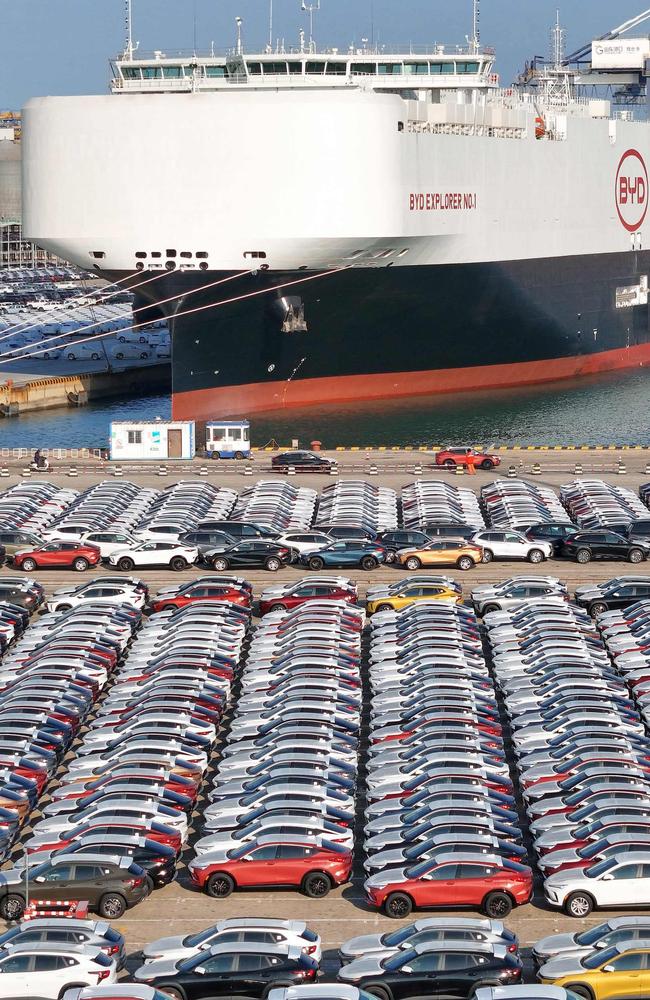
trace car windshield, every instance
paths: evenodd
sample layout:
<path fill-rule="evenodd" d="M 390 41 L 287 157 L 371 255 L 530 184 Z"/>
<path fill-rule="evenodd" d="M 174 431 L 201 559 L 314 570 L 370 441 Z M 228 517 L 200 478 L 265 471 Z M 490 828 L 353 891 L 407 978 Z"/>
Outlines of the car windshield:
<path fill-rule="evenodd" d="M 229 851 L 227 856 L 232 859 L 238 859 L 242 857 L 251 850 L 251 846 L 248 842 L 240 847 Z"/>
<path fill-rule="evenodd" d="M 397 970 L 410 962 L 417 957 L 417 952 L 413 950 L 399 952 L 399 953 L 388 958 L 381 963 L 382 968 L 386 971 L 392 971 Z"/>
<path fill-rule="evenodd" d="M 575 938 L 575 943 L 581 946 L 588 947 L 592 946 L 599 938 L 610 929 L 608 923 L 602 923 L 579 934 Z"/>
<path fill-rule="evenodd" d="M 429 859 L 428 859 L 405 869 L 405 873 L 408 878 L 419 878 L 425 875 L 435 864 Z"/>
<path fill-rule="evenodd" d="M 212 926 L 194 935 L 189 936 L 183 939 L 183 947 L 193 948 L 197 947 L 215 934 L 215 928 Z"/>
<path fill-rule="evenodd" d="M 396 931 L 387 934 L 382 937 L 381 940 L 382 945 L 389 947 L 396 947 L 409 938 L 413 933 L 414 928 L 411 924 Z"/>
<path fill-rule="evenodd" d="M 619 953 L 617 947 L 613 947 L 599 951 L 582 959 L 582 964 L 584 968 L 591 969 L 599 968 L 615 959 Z"/>
<path fill-rule="evenodd" d="M 585 869 L 584 872 L 585 876 L 589 878 L 599 878 L 615 866 L 615 859 L 606 859 Z"/>

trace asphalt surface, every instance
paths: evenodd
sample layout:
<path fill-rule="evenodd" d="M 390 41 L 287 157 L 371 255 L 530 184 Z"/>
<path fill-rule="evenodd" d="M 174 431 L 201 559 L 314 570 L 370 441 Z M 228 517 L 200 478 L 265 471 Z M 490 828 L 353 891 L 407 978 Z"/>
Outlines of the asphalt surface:
<path fill-rule="evenodd" d="M 238 891 L 226 900 L 214 900 L 190 887 L 182 862 L 177 881 L 153 894 L 114 925 L 125 934 L 132 969 L 137 963 L 137 954 L 144 944 L 158 937 L 192 933 L 221 918 L 233 916 L 261 916 L 304 919 L 322 936 L 325 953 L 323 972 L 333 974 L 336 969 L 336 949 L 345 939 L 362 934 L 396 929 L 400 924 L 368 908 L 362 892 L 363 871 L 357 862 L 352 883 L 334 890 L 323 900 L 311 900 L 294 891 Z M 552 560 L 537 566 L 519 562 L 496 561 L 465 573 L 443 569 L 462 584 L 465 597 L 476 585 L 502 580 L 520 572 L 557 575 L 571 590 L 580 584 L 606 580 L 617 575 L 650 575 L 650 566 L 600 561 L 583 566 L 563 560 Z M 602 921 L 617 911 L 598 912 L 579 922 L 547 907 L 538 891 L 531 904 L 515 909 L 505 923 L 517 933 L 523 946 L 529 946 L 544 935 L 568 931 L 577 932 Z M 268 458 L 255 461 L 255 478 L 244 478 L 236 464 L 212 463 L 220 466 L 208 481 L 242 490 L 270 474 Z M 645 472 L 646 458 L 643 452 L 626 452 L 627 474 L 592 472 L 589 478 L 602 478 L 634 490 L 650 478 Z M 531 477 L 531 481 L 556 487 L 573 479 L 577 453 L 549 453 L 548 461 L 560 466 L 559 471 Z M 49 596 L 58 587 L 84 582 L 111 571 L 104 568 L 82 574 L 65 571 L 38 571 L 33 575 L 44 585 Z M 160 586 L 200 577 L 206 571 L 195 567 L 177 574 L 162 568 L 134 572 L 148 583 L 152 596 Z M 405 576 L 418 576 L 394 567 L 381 567 L 372 572 L 336 570 L 358 582 L 360 598 L 364 597 L 368 585 Z M 291 566 L 274 574 L 260 570 L 237 570 L 253 583 L 256 597 L 264 586 L 309 575 Z M 507 471 L 507 458 L 500 470 L 463 477 L 426 469 L 422 478 L 443 478 L 460 486 L 476 489 Z M 59 469 L 47 475 L 48 480 L 80 490 L 106 476 L 108 471 L 99 468 L 71 479 Z M 373 483 L 399 488 L 414 479 L 412 470 L 390 470 L 390 454 L 380 475 L 368 477 Z M 168 477 L 130 473 L 127 467 L 124 477 L 140 484 L 164 488 L 180 477 L 170 462 Z M 339 478 L 367 478 L 353 467 L 358 455 L 336 456 L 342 464 Z M 319 489 L 333 481 L 328 477 L 308 475 L 294 477 L 291 482 Z M 592 462 L 615 463 L 608 453 L 588 453 Z M 190 836 L 190 845 L 199 832 L 201 800 Z M 1 486 L 9 486 L 17 477 L 13 468 Z M 183 857 L 188 860 L 192 853 L 190 848 Z M 427 913 L 417 913 L 404 923 Z M 212 765 L 219 759 L 216 748 Z M 437 916 L 451 911 L 434 911 Z"/>

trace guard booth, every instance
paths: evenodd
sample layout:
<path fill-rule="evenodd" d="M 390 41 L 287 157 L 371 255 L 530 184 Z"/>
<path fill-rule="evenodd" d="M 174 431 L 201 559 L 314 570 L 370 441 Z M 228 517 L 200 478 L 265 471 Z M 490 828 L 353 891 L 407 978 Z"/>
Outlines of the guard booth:
<path fill-rule="evenodd" d="M 195 425 L 193 421 L 176 421 L 168 422 L 156 421 L 112 421 L 110 427 L 110 460 L 115 461 L 142 460 L 161 460 L 174 459 L 191 460 L 195 454 Z"/>
<path fill-rule="evenodd" d="M 245 459 L 250 457 L 250 424 L 248 420 L 240 420 L 238 421 L 207 421 L 205 431 L 206 445 L 205 456 L 216 460 L 228 458 Z"/>

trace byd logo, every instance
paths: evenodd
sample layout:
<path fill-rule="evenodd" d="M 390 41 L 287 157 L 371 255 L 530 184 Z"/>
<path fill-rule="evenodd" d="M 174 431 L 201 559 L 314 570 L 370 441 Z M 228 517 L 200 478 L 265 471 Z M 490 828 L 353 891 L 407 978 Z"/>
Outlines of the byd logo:
<path fill-rule="evenodd" d="M 640 153 L 633 149 L 629 149 L 623 156 L 619 164 L 616 178 L 615 195 L 617 209 L 620 220 L 624 227 L 630 232 L 636 232 L 644 222 L 647 213 L 649 189 L 648 174 L 644 160 Z"/>

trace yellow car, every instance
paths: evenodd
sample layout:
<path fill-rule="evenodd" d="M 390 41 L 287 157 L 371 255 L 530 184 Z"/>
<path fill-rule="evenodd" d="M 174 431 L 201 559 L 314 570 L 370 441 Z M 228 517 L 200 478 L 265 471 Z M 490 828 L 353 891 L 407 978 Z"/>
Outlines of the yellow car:
<path fill-rule="evenodd" d="M 462 570 L 469 570 L 482 561 L 483 557 L 483 550 L 480 546 L 473 543 L 461 540 L 447 540 L 443 541 L 435 541 L 420 549 L 406 549 L 398 551 L 396 560 L 410 570 L 416 570 L 424 566 L 452 565 Z"/>
<path fill-rule="evenodd" d="M 409 582 L 395 593 L 386 592 L 384 596 L 376 596 L 367 601 L 367 612 L 371 615 L 378 611 L 393 610 L 399 610 L 420 601 L 437 600 L 458 603 L 462 602 L 462 595 L 452 588 L 442 584 L 420 583 L 417 578 Z"/>
<path fill-rule="evenodd" d="M 615 997 L 647 997 L 650 992 L 650 940 L 631 940 L 621 941 L 611 947 L 579 957 L 560 955 L 551 959 L 539 969 L 538 977 L 541 984 L 563 987 L 588 1000 L 608 1000 Z"/>

